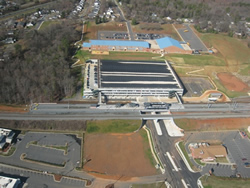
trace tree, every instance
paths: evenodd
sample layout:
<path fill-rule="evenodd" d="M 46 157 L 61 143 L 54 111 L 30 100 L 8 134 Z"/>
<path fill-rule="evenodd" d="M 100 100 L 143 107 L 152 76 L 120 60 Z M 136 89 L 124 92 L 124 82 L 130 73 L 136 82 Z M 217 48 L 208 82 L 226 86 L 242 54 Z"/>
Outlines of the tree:
<path fill-rule="evenodd" d="M 66 16 L 66 15 L 65 11 L 62 11 L 61 18 L 65 18 Z"/>
<path fill-rule="evenodd" d="M 105 15 L 104 14 L 102 21 L 102 23 L 106 23 L 107 21 L 107 19 Z"/>
<path fill-rule="evenodd" d="M 98 24 L 100 23 L 100 17 L 97 15 L 95 18 L 95 23 Z"/>
<path fill-rule="evenodd" d="M 133 25 L 137 25 L 137 22 L 135 18 L 133 18 L 131 24 Z"/>
<path fill-rule="evenodd" d="M 14 52 L 4 63 L 0 62 L 0 103 L 27 103 L 31 100 L 38 102 L 48 102 L 57 101 L 66 96 L 70 96 L 74 93 L 76 84 L 78 79 L 77 77 L 81 71 L 80 67 L 72 69 L 70 68 L 73 63 L 71 57 L 75 51 L 74 46 L 70 44 L 80 38 L 80 33 L 77 33 L 74 29 L 74 24 L 65 21 L 62 25 L 52 25 L 41 31 L 29 31 L 24 39 L 25 41 L 25 47 L 18 44 L 15 45 Z M 55 35 L 52 33 L 58 33 Z"/>

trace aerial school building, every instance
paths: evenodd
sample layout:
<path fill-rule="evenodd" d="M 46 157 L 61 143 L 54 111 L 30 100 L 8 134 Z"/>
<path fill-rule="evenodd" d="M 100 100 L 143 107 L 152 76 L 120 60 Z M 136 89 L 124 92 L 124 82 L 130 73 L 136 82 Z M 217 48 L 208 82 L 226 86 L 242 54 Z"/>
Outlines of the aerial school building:
<path fill-rule="evenodd" d="M 108 40 L 90 40 L 90 42 L 88 43 L 83 43 L 83 50 L 88 50 L 93 51 L 91 50 L 104 51 L 129 51 L 138 52 L 136 51 L 144 52 L 148 51 L 149 48 L 150 50 L 150 45 L 148 42 L 140 41 L 126 41 Z"/>
<path fill-rule="evenodd" d="M 120 51 L 139 52 L 149 52 L 165 54 L 170 53 L 171 53 L 191 54 L 193 52 L 192 51 L 187 44 L 183 43 L 180 42 L 170 37 L 164 37 L 164 38 L 148 41 L 140 41 L 112 40 L 90 40 L 88 43 L 86 42 L 83 43 L 82 48 L 83 50 L 96 51 Z"/>
<path fill-rule="evenodd" d="M 131 98 L 147 96 L 163 97 L 167 97 L 178 94 L 178 96 L 182 96 L 184 91 L 183 87 L 178 77 L 170 65 L 167 61 L 141 61 L 97 60 L 93 60 L 87 65 L 88 69 L 85 70 L 86 79 L 85 81 L 83 97 L 91 97 L 94 95 L 93 91 L 101 92 L 101 94 L 109 98 Z M 84 42 L 82 46 L 83 50 L 96 51 L 117 51 L 140 52 L 150 52 L 163 54 L 172 53 L 177 53 L 188 54 L 193 52 L 188 47 L 176 40 L 169 37 L 164 37 L 164 38 L 148 41 L 129 41 L 119 40 L 121 41 L 113 40 L 90 40 L 88 43 Z"/>

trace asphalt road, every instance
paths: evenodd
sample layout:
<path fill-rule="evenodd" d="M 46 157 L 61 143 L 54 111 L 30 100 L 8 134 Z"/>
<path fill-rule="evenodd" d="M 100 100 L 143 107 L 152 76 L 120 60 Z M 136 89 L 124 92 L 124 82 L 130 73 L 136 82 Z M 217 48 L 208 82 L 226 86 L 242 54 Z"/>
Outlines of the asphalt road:
<path fill-rule="evenodd" d="M 185 42 L 189 42 L 191 49 L 206 51 L 208 51 L 206 47 L 202 41 L 200 39 L 193 31 L 189 26 L 190 25 L 186 24 L 185 25 L 186 28 L 178 29 L 178 31 L 182 38 Z M 184 32 L 186 30 L 189 32 Z"/>
<path fill-rule="evenodd" d="M 12 17 L 27 11 L 29 10 L 36 9 L 48 6 L 54 3 L 54 1 L 53 1 L 51 2 L 50 2 L 34 6 L 24 9 L 23 9 L 16 11 L 11 12 L 0 16 L 0 19 L 10 17 Z"/>
<path fill-rule="evenodd" d="M 162 134 L 161 136 L 158 135 L 156 131 L 155 127 L 153 124 L 153 122 L 148 124 L 152 133 L 153 139 L 156 147 L 156 151 L 157 151 L 162 162 L 165 167 L 166 172 L 165 170 L 166 179 L 170 185 L 174 188 L 179 188 L 184 187 L 181 180 L 183 179 L 187 185 L 188 183 L 192 188 L 199 187 L 197 186 L 197 182 L 198 178 L 202 175 L 199 173 L 193 173 L 188 170 L 185 164 L 176 149 L 174 144 L 177 140 L 178 139 L 169 136 L 166 129 L 164 124 L 162 120 L 159 123 L 161 128 Z M 178 169 L 178 172 L 174 169 L 173 165 L 166 154 L 168 151 L 172 157 L 172 158 Z"/>
<path fill-rule="evenodd" d="M 63 113 L 59 114 L 13 114 L 1 113 L 0 115 L 0 119 L 7 120 L 97 120 L 118 119 L 168 119 L 171 117 L 176 119 L 185 118 L 226 118 L 239 117 L 237 118 L 249 117 L 249 113 L 236 113 L 238 112 L 224 113 L 215 112 L 213 113 L 197 113 L 179 114 L 173 115 L 169 114 L 158 114 L 154 115 L 148 114 L 141 114 L 143 115 L 134 112 L 128 113 L 124 113 L 122 114 L 115 111 L 110 113 L 95 113 L 93 110 L 92 113 L 72 114 Z"/>
<path fill-rule="evenodd" d="M 112 1 L 117 5 L 117 9 L 120 15 L 122 21 L 125 21 L 127 25 L 128 32 L 130 39 L 130 40 L 134 40 L 134 36 L 132 31 L 131 24 L 129 20 L 126 20 L 125 16 L 124 16 L 123 12 L 120 8 L 119 5 L 118 5 L 116 0 Z"/>

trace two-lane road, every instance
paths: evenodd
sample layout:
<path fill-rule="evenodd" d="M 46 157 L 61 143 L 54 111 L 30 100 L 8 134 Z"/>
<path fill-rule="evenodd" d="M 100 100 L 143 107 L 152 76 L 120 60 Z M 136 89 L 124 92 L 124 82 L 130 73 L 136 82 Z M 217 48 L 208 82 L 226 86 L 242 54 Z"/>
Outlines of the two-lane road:
<path fill-rule="evenodd" d="M 162 120 L 159 122 L 161 129 L 162 133 L 163 134 L 159 136 L 153 123 L 153 122 L 148 123 L 148 125 L 152 133 L 153 139 L 156 146 L 156 149 L 162 162 L 165 167 L 166 171 L 165 173 L 166 177 L 166 180 L 170 183 L 173 188 L 179 188 L 184 187 L 183 182 L 187 185 L 189 185 L 193 188 L 199 187 L 197 186 L 197 182 L 198 178 L 202 175 L 199 173 L 193 173 L 189 171 L 182 159 L 177 151 L 175 147 L 175 143 L 177 139 L 169 136 L 166 129 L 164 124 Z"/>

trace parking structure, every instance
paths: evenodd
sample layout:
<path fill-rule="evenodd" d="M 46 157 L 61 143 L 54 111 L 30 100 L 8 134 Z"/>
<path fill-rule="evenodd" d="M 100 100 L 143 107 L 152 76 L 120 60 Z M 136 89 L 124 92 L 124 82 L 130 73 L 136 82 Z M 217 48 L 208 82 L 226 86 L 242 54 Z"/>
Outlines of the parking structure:
<path fill-rule="evenodd" d="M 183 89 L 178 77 L 172 69 L 170 65 L 167 61 L 159 61 L 155 62 L 143 61 L 124 61 L 106 60 L 102 60 L 98 62 L 97 70 L 98 84 L 98 88 L 89 88 L 89 90 L 84 90 L 84 97 L 88 97 L 93 96 L 93 90 L 97 90 L 108 98 L 120 96 L 133 98 L 139 96 L 163 96 L 168 97 L 170 93 L 177 93 L 182 96 L 183 92 Z M 88 78 L 91 80 L 92 78 Z"/>

